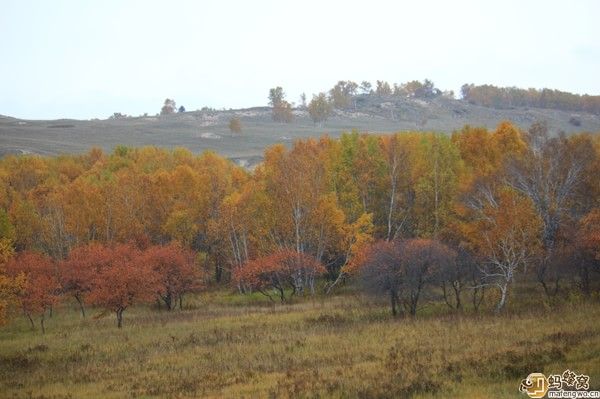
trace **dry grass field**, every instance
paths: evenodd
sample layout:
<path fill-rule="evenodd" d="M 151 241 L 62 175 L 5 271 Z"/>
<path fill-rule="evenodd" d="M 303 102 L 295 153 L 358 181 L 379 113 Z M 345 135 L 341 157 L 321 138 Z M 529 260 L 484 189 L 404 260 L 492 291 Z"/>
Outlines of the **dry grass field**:
<path fill-rule="evenodd" d="M 218 289 L 188 300 L 184 310 L 170 312 L 138 307 L 126 311 L 123 330 L 116 329 L 114 315 L 100 315 L 96 309 L 87 319 L 82 319 L 74 304 L 61 305 L 47 323 L 47 332 L 31 331 L 26 318 L 19 318 L 0 330 L 0 396 L 4 398 L 151 398 L 158 397 L 181 398 L 201 397 L 218 398 L 406 398 L 511 398 L 524 397 L 517 391 L 520 380 L 532 372 L 561 373 L 567 368 L 590 375 L 592 388 L 600 388 L 600 305 L 596 302 L 584 302 L 575 298 L 559 306 L 528 306 L 522 301 L 503 316 L 467 311 L 457 314 L 437 302 L 428 305 L 413 319 L 406 317 L 392 318 L 386 305 L 351 292 L 331 297 L 301 298 L 290 304 L 271 304 L 261 296 L 243 296 Z"/>

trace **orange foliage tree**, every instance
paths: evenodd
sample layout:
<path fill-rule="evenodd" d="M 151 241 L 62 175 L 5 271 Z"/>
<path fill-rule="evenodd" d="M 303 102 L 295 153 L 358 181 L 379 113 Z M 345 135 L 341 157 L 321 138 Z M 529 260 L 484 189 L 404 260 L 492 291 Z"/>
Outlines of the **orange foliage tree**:
<path fill-rule="evenodd" d="M 32 329 L 35 328 L 33 317 L 40 316 L 40 324 L 43 334 L 45 331 L 45 314 L 60 300 L 60 285 L 55 272 L 55 266 L 52 260 L 47 256 L 37 253 L 25 251 L 18 254 L 7 263 L 6 268 L 8 275 L 14 278 L 23 280 L 23 283 L 17 293 L 17 296 L 23 311 L 31 323 Z"/>
<path fill-rule="evenodd" d="M 275 252 L 268 256 L 247 262 L 244 266 L 239 268 L 234 271 L 234 281 L 238 284 L 248 289 L 255 290 L 272 299 L 268 291 L 272 289 L 276 290 L 282 303 L 286 300 L 285 293 L 285 288 L 292 288 L 292 295 L 301 294 L 307 285 L 314 293 L 314 278 L 326 271 L 323 265 L 310 255 L 284 249 Z"/>
<path fill-rule="evenodd" d="M 185 294 L 201 288 L 201 275 L 200 270 L 196 265 L 194 253 L 192 251 L 184 249 L 180 244 L 173 242 L 164 246 L 157 245 L 147 248 L 141 255 L 140 262 L 145 265 L 151 267 L 156 275 L 158 286 L 158 294 L 165 304 L 168 310 L 172 310 L 178 300 L 181 310 L 184 293 Z"/>
<path fill-rule="evenodd" d="M 90 244 L 73 249 L 65 260 L 59 262 L 59 277 L 63 292 L 72 295 L 78 303 L 83 317 L 85 317 L 85 306 L 86 296 L 92 291 L 94 283 L 96 279 L 96 274 L 109 265 L 111 261 L 111 251 L 105 246 L 99 243 L 90 243 Z"/>
<path fill-rule="evenodd" d="M 95 274 L 92 289 L 88 295 L 88 299 L 91 303 L 116 313 L 118 327 L 122 328 L 123 312 L 130 306 L 137 303 L 147 303 L 156 299 L 160 286 L 158 277 L 152 266 L 142 261 L 141 251 L 129 244 L 119 244 L 109 249 L 109 260 L 106 265 L 98 270 Z"/>
<path fill-rule="evenodd" d="M 463 232 L 482 261 L 483 285 L 495 286 L 500 292 L 500 298 L 495 311 L 500 312 L 506 304 L 511 286 L 516 276 L 526 270 L 528 266 L 535 262 L 540 253 L 542 243 L 541 242 L 542 223 L 535 210 L 533 203 L 527 199 L 508 189 L 504 189 L 494 194 L 484 206 L 477 210 L 472 210 L 471 221 L 463 226 Z"/>

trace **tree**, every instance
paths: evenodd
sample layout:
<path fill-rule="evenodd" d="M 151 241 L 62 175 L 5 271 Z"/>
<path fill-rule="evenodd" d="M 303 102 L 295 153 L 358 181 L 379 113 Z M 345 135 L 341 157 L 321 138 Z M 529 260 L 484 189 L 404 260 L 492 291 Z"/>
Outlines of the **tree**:
<path fill-rule="evenodd" d="M 178 113 L 182 113 L 186 112 L 186 110 L 184 106 L 182 105 L 181 105 L 178 110 Z"/>
<path fill-rule="evenodd" d="M 588 251 L 591 257 L 600 262 L 600 208 L 595 208 L 586 215 L 580 221 L 579 237 L 581 242 L 580 247 L 586 251 Z"/>
<path fill-rule="evenodd" d="M 293 248 L 299 253 L 308 253 L 321 262 L 327 258 L 338 256 L 340 249 L 340 244 L 344 239 L 344 230 L 347 225 L 347 221 L 343 212 L 339 207 L 336 196 L 331 192 L 329 167 L 326 150 L 329 144 L 327 138 L 318 142 L 314 140 L 298 141 L 289 152 L 282 146 L 274 146 L 265 153 L 265 160 L 259 172 L 263 179 L 265 193 L 268 199 L 269 218 L 267 217 L 270 242 L 273 249 Z"/>
<path fill-rule="evenodd" d="M 548 276 L 548 264 L 556 244 L 558 232 L 569 218 L 579 187 L 583 184 L 584 170 L 594 157 L 593 148 L 585 141 L 570 140 L 565 137 L 550 137 L 546 123 L 534 123 L 525 137 L 527 142 L 527 149 L 522 156 L 512 158 L 507 164 L 508 184 L 514 189 L 531 200 L 542 222 L 542 239 L 545 255 L 539 263 L 537 270 L 537 277 L 545 292 L 549 296 L 557 295 L 559 284 L 559 275 Z M 554 289 L 549 288 L 548 278 L 554 279 Z"/>
<path fill-rule="evenodd" d="M 445 303 L 451 308 L 458 310 L 462 310 L 462 294 L 464 289 L 468 287 L 468 281 L 472 279 L 477 286 L 480 282 L 478 279 L 477 264 L 473 256 L 466 248 L 460 246 L 456 252 L 457 255 L 453 262 L 446 262 L 442 264 L 438 272 L 438 277 Z M 473 304 L 476 309 L 482 298 L 478 296 L 482 291 L 481 287 L 473 288 Z"/>
<path fill-rule="evenodd" d="M 329 294 L 332 290 L 338 284 L 347 276 L 354 276 L 362 261 L 361 257 L 364 253 L 365 248 L 373 242 L 373 214 L 363 213 L 357 220 L 346 228 L 346 233 L 344 247 L 346 250 L 343 259 L 343 263 L 338 272 L 335 280 L 327 286 L 326 293 Z"/>
<path fill-rule="evenodd" d="M 194 253 L 185 249 L 177 243 L 173 242 L 163 246 L 159 245 L 151 246 L 142 253 L 140 261 L 144 264 L 150 266 L 156 275 L 159 287 L 158 294 L 165 304 L 169 311 L 173 309 L 178 301 L 181 310 L 183 306 L 183 296 L 187 293 L 195 291 L 201 287 L 201 275 L 200 270 L 196 265 Z"/>
<path fill-rule="evenodd" d="M 0 326 L 5 324 L 8 320 L 10 315 L 10 310 L 13 304 L 17 303 L 17 295 L 23 288 L 25 281 L 25 275 L 21 274 L 18 276 L 11 276 L 7 273 L 6 266 L 10 259 L 13 257 L 14 253 L 11 240 L 2 235 L 7 232 L 3 230 L 0 224 Z"/>
<path fill-rule="evenodd" d="M 454 215 L 454 205 L 457 193 L 458 183 L 462 173 L 462 162 L 458 151 L 447 136 L 438 134 L 428 134 L 419 141 L 417 157 L 413 162 L 413 177 L 415 181 L 414 189 L 415 195 L 415 224 L 416 232 L 419 236 L 436 238 L 448 225 Z"/>
<path fill-rule="evenodd" d="M 351 105 L 355 105 L 353 102 L 353 98 L 356 94 L 358 86 L 355 82 L 349 81 L 339 81 L 329 92 L 329 94 L 333 107 L 340 109 L 344 109 L 349 107 Z"/>
<path fill-rule="evenodd" d="M 305 109 L 307 108 L 307 98 L 305 93 L 302 93 L 300 96 L 300 108 Z"/>
<path fill-rule="evenodd" d="M 109 119 L 113 119 L 114 120 L 127 118 L 127 115 L 123 114 L 119 112 L 114 112 L 110 117 L 109 115 Z"/>
<path fill-rule="evenodd" d="M 387 196 L 386 201 L 386 231 L 385 238 L 389 241 L 396 237 L 403 228 L 408 217 L 412 202 L 411 198 L 402 198 L 402 196 L 412 197 L 413 195 L 408 187 L 411 179 L 410 157 L 409 148 L 399 135 L 392 135 L 380 138 L 380 144 L 387 176 L 384 185 Z"/>
<path fill-rule="evenodd" d="M 110 266 L 111 258 L 111 253 L 109 249 L 100 243 L 89 243 L 89 244 L 75 248 L 70 252 L 67 258 L 59 263 L 59 278 L 63 292 L 72 295 L 79 304 L 82 316 L 86 317 L 85 308 L 86 298 L 93 289 L 93 285 L 96 278 L 96 274 L 106 267 Z"/>
<path fill-rule="evenodd" d="M 433 82 L 427 79 L 422 82 L 416 80 L 407 82 L 403 84 L 396 91 L 400 94 L 404 95 L 408 97 L 417 98 L 430 98 L 435 96 L 441 94 L 440 90 L 435 88 L 435 86 Z"/>
<path fill-rule="evenodd" d="M 363 94 L 368 95 L 372 93 L 372 86 L 370 82 L 366 81 L 362 81 L 360 85 L 360 89 L 362 93 Z"/>
<path fill-rule="evenodd" d="M 167 98 L 165 100 L 160 113 L 162 115 L 167 115 L 175 113 L 177 109 L 175 100 L 174 100 Z"/>
<path fill-rule="evenodd" d="M 7 274 L 14 279 L 23 281 L 17 293 L 17 297 L 24 313 L 30 321 L 32 329 L 35 328 L 33 317 L 37 316 L 40 317 L 40 325 L 43 333 L 45 333 L 45 313 L 53 307 L 60 300 L 60 285 L 55 273 L 55 269 L 52 261 L 49 257 L 33 252 L 26 251 L 18 254 L 9 261 L 6 266 Z"/>
<path fill-rule="evenodd" d="M 286 300 L 285 291 L 288 287 L 292 289 L 292 296 L 303 292 L 306 285 L 317 276 L 325 272 L 325 270 L 321 263 L 309 255 L 290 250 L 284 249 L 262 258 L 257 259 L 250 261 L 234 272 L 234 281 L 238 284 L 243 285 L 248 288 L 259 292 L 273 300 L 268 290 L 275 289 L 282 303 Z"/>
<path fill-rule="evenodd" d="M 17 295 L 23 288 L 24 282 L 24 276 L 11 277 L 5 274 L 4 270 L 0 270 L 0 326 L 6 324 L 10 316 L 10 310 L 14 304 L 18 302 Z M 0 268 L 4 269 L 4 265 Z"/>
<path fill-rule="evenodd" d="M 308 111 L 314 123 L 320 126 L 327 120 L 331 113 L 332 107 L 325 93 L 319 93 L 318 95 L 314 95 L 311 101 L 308 106 Z"/>
<path fill-rule="evenodd" d="M 283 87 L 277 86 L 279 87 L 271 88 L 269 91 L 269 105 L 274 108 L 280 106 L 285 99 L 285 94 L 282 88 Z"/>
<path fill-rule="evenodd" d="M 576 235 L 576 242 L 575 249 L 578 254 L 578 258 L 575 263 L 579 266 L 576 269 L 578 273 L 582 291 L 588 297 L 591 293 L 591 276 L 592 272 L 600 273 L 600 208 L 595 208 L 579 221 L 578 232 Z"/>
<path fill-rule="evenodd" d="M 479 286 L 494 286 L 500 291 L 500 298 L 496 308 L 496 312 L 502 311 L 507 302 L 510 288 L 517 274 L 528 269 L 526 268 L 535 261 L 541 247 L 541 228 L 542 224 L 531 201 L 508 189 L 503 189 L 489 197 L 488 202 L 480 209 L 474 211 L 472 222 L 465 226 L 465 232 L 471 244 L 479 256 L 482 262 L 481 272 L 483 281 Z"/>
<path fill-rule="evenodd" d="M 270 89 L 269 94 L 269 104 L 273 109 L 272 117 L 274 121 L 278 122 L 291 123 L 293 119 L 293 115 L 292 108 L 291 104 L 285 100 L 285 94 L 282 88 L 278 86 L 278 87 Z"/>
<path fill-rule="evenodd" d="M 143 261 L 139 250 L 130 244 L 118 244 L 110 249 L 109 262 L 96 273 L 92 289 L 88 296 L 89 302 L 116 313 L 118 328 L 122 328 L 123 312 L 132 305 L 138 303 L 148 303 L 155 299 L 160 289 L 156 273 L 150 265 Z"/>
<path fill-rule="evenodd" d="M 377 83 L 376 90 L 376 94 L 379 96 L 389 96 L 392 94 L 392 90 L 388 82 L 384 81 L 377 80 L 376 85 Z"/>
<path fill-rule="evenodd" d="M 410 315 L 415 316 L 424 288 L 432 282 L 438 270 L 453 262 L 456 255 L 451 249 L 437 241 L 424 239 L 409 239 L 411 240 L 380 241 L 367 248 L 360 267 L 360 272 L 363 285 L 368 292 L 378 295 L 389 295 L 393 316 L 397 315 L 397 307 L 401 304 Z"/>
<path fill-rule="evenodd" d="M 241 133 L 242 129 L 242 125 L 240 119 L 237 117 L 232 117 L 229 122 L 229 128 L 231 132 L 236 133 Z"/>
<path fill-rule="evenodd" d="M 273 112 L 272 116 L 274 121 L 284 123 L 291 123 L 294 117 L 291 104 L 286 101 L 282 101 L 279 105 L 273 108 Z"/>

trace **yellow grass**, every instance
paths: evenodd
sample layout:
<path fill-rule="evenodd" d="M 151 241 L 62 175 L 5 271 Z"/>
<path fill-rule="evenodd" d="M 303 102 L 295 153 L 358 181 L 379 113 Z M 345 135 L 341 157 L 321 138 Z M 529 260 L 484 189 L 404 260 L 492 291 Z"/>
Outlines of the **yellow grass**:
<path fill-rule="evenodd" d="M 391 318 L 385 304 L 354 295 L 302 300 L 290 305 L 271 304 L 219 292 L 195 298 L 192 309 L 170 312 L 140 307 L 126 310 L 123 330 L 116 329 L 114 315 L 83 320 L 72 305 L 59 308 L 48 322 L 46 335 L 30 330 L 27 321 L 19 319 L 0 330 L 0 397 L 13 398 L 233 397 L 270 397 L 275 398 L 298 397 L 377 398 L 428 397 L 511 398 L 526 397 L 517 391 L 519 381 L 531 372 L 562 373 L 566 368 L 590 375 L 592 387 L 600 387 L 600 304 L 591 302 L 565 305 L 558 309 L 522 309 L 513 315 L 496 316 L 489 314 L 454 314 L 435 306 L 414 318 Z"/>

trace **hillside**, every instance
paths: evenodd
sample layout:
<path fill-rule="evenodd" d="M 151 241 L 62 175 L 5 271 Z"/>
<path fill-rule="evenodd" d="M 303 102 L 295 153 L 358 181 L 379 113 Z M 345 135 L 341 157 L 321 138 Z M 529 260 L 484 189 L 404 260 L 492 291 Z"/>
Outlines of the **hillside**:
<path fill-rule="evenodd" d="M 275 143 L 290 143 L 296 139 L 324 135 L 338 136 L 341 132 L 356 129 L 360 131 L 387 132 L 407 130 L 451 132 L 468 124 L 493 128 L 502 120 L 510 120 L 524 129 L 536 121 L 546 120 L 552 132 L 600 131 L 600 115 L 536 108 L 524 108 L 500 109 L 485 107 L 441 96 L 427 100 L 362 95 L 356 97 L 356 109 L 345 111 L 336 110 L 321 128 L 314 124 L 306 111 L 298 109 L 294 110 L 295 120 L 289 124 L 273 122 L 270 108 L 264 107 L 236 110 L 208 111 L 195 111 L 159 117 L 154 116 L 99 120 L 22 120 L 0 115 L 0 156 L 12 153 L 33 153 L 47 155 L 84 152 L 94 145 L 109 151 L 117 145 L 138 146 L 151 145 L 171 148 L 182 146 L 194 152 L 213 150 L 244 165 L 253 164 L 261 159 L 264 148 Z M 227 126 L 233 116 L 240 118 L 243 130 L 241 134 L 232 133 Z M 574 125 L 572 117 L 578 122 L 579 126 Z"/>

